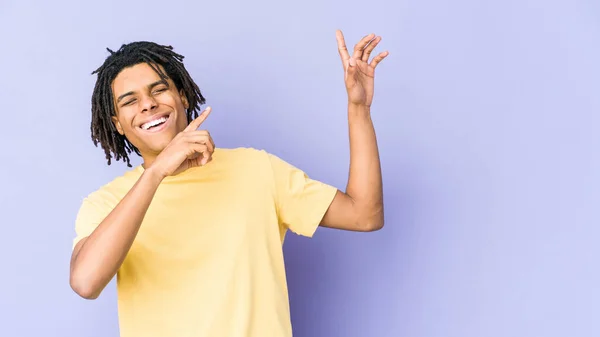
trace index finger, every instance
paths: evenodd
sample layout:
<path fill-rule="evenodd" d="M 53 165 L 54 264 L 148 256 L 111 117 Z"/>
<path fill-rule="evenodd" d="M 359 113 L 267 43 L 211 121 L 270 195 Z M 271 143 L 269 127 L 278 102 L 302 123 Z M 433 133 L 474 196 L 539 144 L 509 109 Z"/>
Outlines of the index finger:
<path fill-rule="evenodd" d="M 199 128 L 200 126 L 206 119 L 210 113 L 212 109 L 211 107 L 207 107 L 198 117 L 191 122 L 189 124 L 185 129 L 184 131 L 193 131 Z"/>
<path fill-rule="evenodd" d="M 336 31 L 336 36 L 338 47 L 339 54 L 343 61 L 347 61 L 350 57 L 348 50 L 346 46 L 343 34 L 340 29 Z"/>
<path fill-rule="evenodd" d="M 361 59 L 363 54 L 363 52 L 368 43 L 372 41 L 375 36 L 372 33 L 364 37 L 356 44 L 354 49 L 353 56 L 356 59 Z"/>

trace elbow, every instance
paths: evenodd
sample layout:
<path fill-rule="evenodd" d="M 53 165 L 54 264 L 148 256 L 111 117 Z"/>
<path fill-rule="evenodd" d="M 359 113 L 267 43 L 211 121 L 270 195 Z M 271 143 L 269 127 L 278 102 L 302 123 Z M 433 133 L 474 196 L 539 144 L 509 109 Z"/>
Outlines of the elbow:
<path fill-rule="evenodd" d="M 81 297 L 88 300 L 93 300 L 98 298 L 100 294 L 101 290 L 98 290 L 98 287 L 94 286 L 94 282 L 93 282 L 88 278 L 82 277 L 76 273 L 72 271 L 70 278 L 70 285 L 73 291 Z"/>
<path fill-rule="evenodd" d="M 375 210 L 371 210 L 367 212 L 363 212 L 363 215 L 358 217 L 357 225 L 362 231 L 367 232 L 373 232 L 381 230 L 384 226 L 384 216 L 383 207 L 381 204 L 379 207 L 375 207 Z"/>
<path fill-rule="evenodd" d="M 381 230 L 384 226 L 384 221 L 382 218 L 381 220 L 374 222 L 370 223 L 368 227 L 368 230 L 372 232 Z"/>
<path fill-rule="evenodd" d="M 380 219 L 379 218 L 363 223 L 363 225 L 362 226 L 365 232 L 373 232 L 381 230 L 384 226 L 384 222 L 383 218 Z"/>

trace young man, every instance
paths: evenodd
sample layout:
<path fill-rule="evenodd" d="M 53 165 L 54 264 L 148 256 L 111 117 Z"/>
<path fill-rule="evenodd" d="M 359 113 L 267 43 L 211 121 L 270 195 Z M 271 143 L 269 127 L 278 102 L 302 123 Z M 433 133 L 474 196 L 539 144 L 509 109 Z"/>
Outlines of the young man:
<path fill-rule="evenodd" d="M 125 45 L 111 54 L 97 71 L 98 77 L 92 100 L 92 140 L 104 149 L 109 165 L 113 156 L 131 166 L 128 154 L 134 152 L 142 157 L 143 163 L 84 198 L 76 220 L 69 283 L 76 293 L 87 299 L 96 299 L 112 278 L 117 275 L 119 317 L 121 337 L 186 336 L 292 336 L 282 245 L 286 230 L 311 237 L 318 226 L 354 231 L 375 231 L 383 226 L 382 182 L 375 133 L 370 116 L 375 68 L 388 52 L 381 53 L 370 61 L 370 54 L 382 38 L 371 35 L 364 37 L 355 47 L 351 57 L 347 51 L 342 33 L 338 30 L 337 37 L 348 96 L 348 114 L 351 158 L 349 178 L 345 194 L 331 186 L 308 178 L 303 171 L 264 151 L 248 148 L 226 149 L 216 148 L 208 131 L 198 129 L 211 111 L 209 107 L 197 116 L 204 98 L 182 63 L 183 57 L 173 52 L 171 47 L 147 42 L 138 42 Z"/>

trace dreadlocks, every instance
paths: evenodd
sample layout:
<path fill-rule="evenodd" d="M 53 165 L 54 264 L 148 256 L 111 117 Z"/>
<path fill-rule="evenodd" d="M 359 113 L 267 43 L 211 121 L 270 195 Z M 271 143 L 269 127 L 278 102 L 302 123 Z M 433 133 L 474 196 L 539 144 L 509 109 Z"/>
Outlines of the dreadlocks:
<path fill-rule="evenodd" d="M 179 92 L 183 90 L 189 104 L 187 115 L 188 122 L 197 117 L 200 105 L 205 103 L 205 99 L 182 63 L 184 57 L 174 52 L 172 46 L 165 46 L 150 42 L 141 41 L 122 45 L 119 50 L 115 52 L 107 48 L 110 53 L 101 67 L 91 73 L 97 75 L 97 80 L 92 97 L 91 137 L 96 147 L 100 143 L 105 153 L 109 166 L 111 163 L 112 153 L 116 161 L 121 160 L 127 163 L 127 167 L 131 167 L 129 155 L 132 151 L 139 155 L 139 150 L 127 140 L 125 136 L 118 133 L 111 117 L 116 115 L 111 84 L 118 74 L 125 68 L 141 63 L 146 63 L 154 69 L 164 81 L 169 77 L 175 84 Z M 163 66 L 166 75 L 162 70 L 158 65 Z"/>

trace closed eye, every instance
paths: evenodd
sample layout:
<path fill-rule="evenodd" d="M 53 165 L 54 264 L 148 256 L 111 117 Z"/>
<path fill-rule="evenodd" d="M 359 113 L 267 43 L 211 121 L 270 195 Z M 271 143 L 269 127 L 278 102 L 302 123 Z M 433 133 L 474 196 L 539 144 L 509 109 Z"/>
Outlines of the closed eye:
<path fill-rule="evenodd" d="M 160 88 L 156 90 L 155 89 L 154 93 L 157 94 L 161 93 L 167 90 L 167 88 Z"/>
<path fill-rule="evenodd" d="M 135 99 L 131 99 L 133 100 L 130 100 L 124 103 L 123 106 L 126 106 L 130 105 L 135 102 Z"/>

